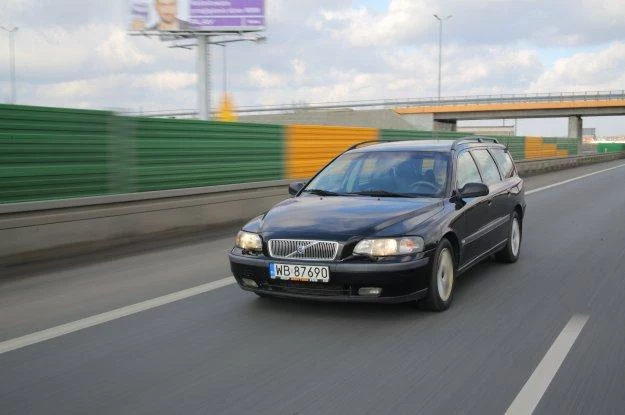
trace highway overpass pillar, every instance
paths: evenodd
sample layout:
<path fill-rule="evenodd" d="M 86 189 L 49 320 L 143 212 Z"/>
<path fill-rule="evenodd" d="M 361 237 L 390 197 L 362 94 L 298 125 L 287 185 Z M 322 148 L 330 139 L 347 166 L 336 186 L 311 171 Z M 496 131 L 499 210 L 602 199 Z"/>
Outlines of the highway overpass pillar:
<path fill-rule="evenodd" d="M 582 132 L 583 122 L 581 116 L 570 116 L 569 119 L 568 138 L 577 138 L 579 142 L 578 147 L 581 152 L 582 140 Z"/>
<path fill-rule="evenodd" d="M 577 138 L 581 139 L 582 135 L 582 126 L 583 124 L 581 116 L 570 116 L 569 119 L 568 137 L 571 138 Z"/>

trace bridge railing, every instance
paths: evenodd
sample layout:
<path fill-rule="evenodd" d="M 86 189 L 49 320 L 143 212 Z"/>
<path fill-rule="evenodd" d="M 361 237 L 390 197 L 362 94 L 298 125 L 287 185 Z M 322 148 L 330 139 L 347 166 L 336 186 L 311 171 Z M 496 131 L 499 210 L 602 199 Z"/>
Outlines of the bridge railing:
<path fill-rule="evenodd" d="M 583 101 L 598 100 L 625 100 L 625 90 L 610 90 L 608 91 L 580 91 L 514 94 L 493 94 L 462 96 L 445 96 L 440 98 L 434 97 L 395 99 L 345 101 L 332 101 L 312 103 L 284 104 L 256 106 L 240 106 L 234 109 L 237 114 L 269 113 L 276 113 L 303 110 L 314 110 L 356 108 L 381 109 L 414 106 L 420 106 L 507 103 L 543 102 Z M 141 112 L 142 116 L 152 117 L 195 116 L 199 113 L 195 110 L 159 111 Z M 139 113 L 130 113 L 135 116 Z"/>

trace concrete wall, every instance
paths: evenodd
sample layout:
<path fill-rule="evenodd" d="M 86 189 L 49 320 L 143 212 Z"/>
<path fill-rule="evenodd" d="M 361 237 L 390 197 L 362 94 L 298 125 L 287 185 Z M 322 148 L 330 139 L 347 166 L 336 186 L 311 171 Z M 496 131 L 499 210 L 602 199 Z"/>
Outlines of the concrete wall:
<path fill-rule="evenodd" d="M 605 155 L 601 154 L 584 155 L 573 157 L 561 157 L 550 159 L 524 160 L 516 163 L 519 174 L 523 177 L 554 171 L 578 167 L 585 165 L 615 160 L 625 158 L 625 153 L 614 153 Z"/>
<path fill-rule="evenodd" d="M 288 181 L 274 181 L 248 184 L 121 195 L 42 202 L 36 202 L 0 205 L 0 265 L 28 262 L 33 260 L 54 257 L 59 254 L 87 252 L 101 248 L 158 238 L 160 234 L 180 234 L 200 231 L 204 228 L 242 223 L 267 210 L 276 203 L 289 197 L 288 190 Z"/>
<path fill-rule="evenodd" d="M 432 131 L 434 124 L 434 114 L 430 113 L 428 114 L 410 114 L 402 115 L 403 119 L 412 125 L 415 129 L 419 130 L 428 131 Z"/>

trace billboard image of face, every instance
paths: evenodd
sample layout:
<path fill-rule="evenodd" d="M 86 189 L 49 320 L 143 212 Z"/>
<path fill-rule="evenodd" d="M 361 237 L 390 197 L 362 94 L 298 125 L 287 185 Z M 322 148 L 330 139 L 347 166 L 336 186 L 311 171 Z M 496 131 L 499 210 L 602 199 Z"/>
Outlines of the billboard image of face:
<path fill-rule="evenodd" d="M 147 32 L 208 32 L 231 31 L 253 31 L 265 29 L 265 7 L 264 0 L 131 0 L 131 16 L 129 30 L 134 32 L 138 31 Z"/>

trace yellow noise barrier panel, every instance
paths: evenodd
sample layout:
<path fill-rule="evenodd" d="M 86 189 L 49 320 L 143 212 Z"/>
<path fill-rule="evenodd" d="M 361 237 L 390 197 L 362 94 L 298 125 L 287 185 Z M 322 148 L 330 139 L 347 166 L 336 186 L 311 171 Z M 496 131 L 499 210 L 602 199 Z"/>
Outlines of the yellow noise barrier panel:
<path fill-rule="evenodd" d="M 556 144 L 544 143 L 543 137 L 533 137 L 529 136 L 525 138 L 525 158 L 528 159 L 549 158 L 556 157 L 563 157 L 569 155 L 567 150 L 562 150 L 558 149 Z"/>
<path fill-rule="evenodd" d="M 319 170 L 335 157 L 354 144 L 365 141 L 378 140 L 379 133 L 377 129 L 329 126 L 293 125 L 287 126 L 286 143 L 286 174 L 288 179 L 297 179 L 310 178 Z"/>

